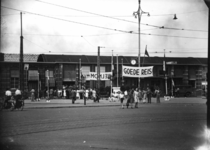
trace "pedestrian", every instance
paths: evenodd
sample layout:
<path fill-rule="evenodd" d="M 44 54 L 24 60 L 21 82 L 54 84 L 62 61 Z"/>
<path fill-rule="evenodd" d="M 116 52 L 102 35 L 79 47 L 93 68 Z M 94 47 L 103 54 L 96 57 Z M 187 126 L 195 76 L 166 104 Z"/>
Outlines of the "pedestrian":
<path fill-rule="evenodd" d="M 49 90 L 46 90 L 46 94 L 47 94 L 46 98 L 46 102 L 50 102 L 50 94 Z"/>
<path fill-rule="evenodd" d="M 151 102 L 152 93 L 149 87 L 147 89 L 147 93 L 148 103 L 152 103 Z"/>
<path fill-rule="evenodd" d="M 175 91 L 175 97 L 179 97 L 179 88 L 176 88 Z"/>
<path fill-rule="evenodd" d="M 143 104 L 147 103 L 146 102 L 147 96 L 147 91 L 144 89 L 142 93 L 143 93 Z"/>
<path fill-rule="evenodd" d="M 22 97 L 22 93 L 20 89 L 19 91 L 18 87 L 15 92 L 15 97 L 16 103 L 15 104 L 15 108 L 17 108 L 19 104 L 18 101 L 19 103 L 19 99 L 20 101 Z"/>
<path fill-rule="evenodd" d="M 58 92 L 58 98 L 62 98 L 62 91 L 59 87 Z"/>
<path fill-rule="evenodd" d="M 120 94 L 119 98 L 120 96 L 121 108 L 124 109 L 123 103 L 124 99 L 124 94 L 121 90 Z"/>
<path fill-rule="evenodd" d="M 88 98 L 89 93 L 88 89 L 85 89 L 84 87 L 84 97 L 83 95 L 84 99 L 84 103 L 86 106 L 86 102 Z"/>
<path fill-rule="evenodd" d="M 50 92 L 50 99 L 53 99 L 53 93 L 54 91 L 51 87 Z"/>
<path fill-rule="evenodd" d="M 96 100 L 99 104 L 100 96 L 100 92 L 97 88 L 96 93 Z"/>
<path fill-rule="evenodd" d="M 32 88 L 30 92 L 31 94 L 31 100 L 32 102 L 35 101 L 35 90 L 33 89 Z"/>
<path fill-rule="evenodd" d="M 11 99 L 12 93 L 9 89 L 10 88 L 7 88 L 5 94 L 5 107 L 7 105 L 9 100 Z"/>
<path fill-rule="evenodd" d="M 138 88 L 136 88 L 133 93 L 134 101 L 135 105 L 134 108 L 138 108 L 139 99 L 138 94 Z"/>
<path fill-rule="evenodd" d="M 67 95 L 66 91 L 66 87 L 64 87 L 63 92 L 63 96 L 65 100 Z"/>
<path fill-rule="evenodd" d="M 94 103 L 96 100 L 96 92 L 94 88 L 92 91 L 92 96 Z"/>
<path fill-rule="evenodd" d="M 139 89 L 138 92 L 139 103 L 142 103 L 143 95 L 143 93 L 141 89 Z"/>
<path fill-rule="evenodd" d="M 160 103 L 160 91 L 158 87 L 155 91 L 157 103 Z"/>
<path fill-rule="evenodd" d="M 80 99 L 80 97 L 79 90 L 76 90 L 76 99 Z"/>
<path fill-rule="evenodd" d="M 57 91 L 56 88 L 53 92 L 53 98 L 57 98 Z"/>
<path fill-rule="evenodd" d="M 129 92 L 129 102 L 131 106 L 132 110 L 133 108 L 134 99 L 133 92 L 134 94 L 134 89 L 131 89 Z M 128 107 L 127 106 L 127 108 L 128 108 Z"/>
<path fill-rule="evenodd" d="M 72 91 L 72 104 L 74 104 L 76 100 L 76 92 L 77 94 L 76 89 L 72 89 L 71 93 Z"/>

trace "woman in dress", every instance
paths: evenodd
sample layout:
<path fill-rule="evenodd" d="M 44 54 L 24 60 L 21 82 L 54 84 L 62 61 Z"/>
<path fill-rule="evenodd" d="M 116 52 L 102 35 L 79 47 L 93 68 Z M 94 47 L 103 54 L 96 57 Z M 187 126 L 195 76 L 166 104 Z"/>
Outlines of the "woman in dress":
<path fill-rule="evenodd" d="M 133 97 L 134 89 L 131 89 L 129 93 L 129 96 L 131 108 L 133 108 L 134 100 L 134 95 Z"/>
<path fill-rule="evenodd" d="M 137 87 L 135 91 L 134 89 L 133 97 L 134 97 L 135 106 L 133 107 L 138 108 L 139 99 L 138 94 L 138 89 Z"/>

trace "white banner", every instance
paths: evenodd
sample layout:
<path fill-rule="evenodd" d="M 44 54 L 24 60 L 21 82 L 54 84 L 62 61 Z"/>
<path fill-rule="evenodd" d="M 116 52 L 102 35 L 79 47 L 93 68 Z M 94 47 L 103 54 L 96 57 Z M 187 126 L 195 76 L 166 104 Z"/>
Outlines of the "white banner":
<path fill-rule="evenodd" d="M 85 80 L 97 80 L 97 72 L 89 72 L 89 74 L 82 75 L 87 79 Z M 100 80 L 111 80 L 109 78 L 112 74 L 112 72 L 102 72 L 104 73 L 100 73 Z"/>
<path fill-rule="evenodd" d="M 137 67 L 123 66 L 122 69 L 122 73 L 124 77 L 152 77 L 153 75 L 153 66 L 145 67 Z"/>

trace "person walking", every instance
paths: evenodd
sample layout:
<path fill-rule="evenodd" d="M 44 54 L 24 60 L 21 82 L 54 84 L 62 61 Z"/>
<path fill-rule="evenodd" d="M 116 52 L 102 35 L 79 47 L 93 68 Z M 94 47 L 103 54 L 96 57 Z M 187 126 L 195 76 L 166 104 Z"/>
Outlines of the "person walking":
<path fill-rule="evenodd" d="M 124 94 L 121 90 L 120 94 L 119 98 L 120 96 L 121 108 L 124 109 L 123 103 L 124 99 Z"/>
<path fill-rule="evenodd" d="M 143 95 L 143 93 L 141 89 L 139 89 L 138 92 L 139 103 L 142 103 Z"/>
<path fill-rule="evenodd" d="M 124 91 L 128 93 L 125 94 L 127 94 L 126 98 L 127 96 L 127 100 L 126 105 L 128 109 L 129 106 L 130 100 L 130 96 L 129 92 L 130 94 L 130 90 L 129 88 L 128 92 L 126 91 Z"/>
<path fill-rule="evenodd" d="M 35 101 L 35 90 L 33 89 L 29 92 L 31 92 L 31 100 L 32 102 Z"/>
<path fill-rule="evenodd" d="M 95 103 L 96 99 L 96 92 L 94 88 L 92 91 L 92 97 Z"/>
<path fill-rule="evenodd" d="M 152 93 L 149 87 L 147 89 L 147 93 L 148 103 L 152 103 L 151 102 Z"/>
<path fill-rule="evenodd" d="M 131 89 L 129 93 L 130 104 L 132 109 L 133 109 L 134 99 L 133 92 L 134 94 L 134 89 Z"/>
<path fill-rule="evenodd" d="M 18 87 L 15 92 L 15 101 L 16 99 L 15 107 L 16 109 L 19 105 L 18 101 L 19 103 L 19 99 L 20 101 L 22 97 L 22 93 L 20 89 L 19 91 Z"/>
<path fill-rule="evenodd" d="M 7 88 L 5 94 L 5 104 L 4 102 L 5 106 L 7 105 L 9 100 L 11 99 L 12 93 L 9 89 L 10 88 Z"/>
<path fill-rule="evenodd" d="M 155 102 L 160 103 L 160 91 L 158 87 L 155 91 L 156 97 L 156 98 L 157 101 Z"/>
<path fill-rule="evenodd" d="M 144 89 L 142 93 L 143 93 L 143 104 L 147 103 L 146 102 L 147 96 L 147 91 Z"/>
<path fill-rule="evenodd" d="M 85 89 L 84 87 L 84 105 L 86 105 L 86 101 L 88 98 L 89 93 L 88 89 Z"/>
<path fill-rule="evenodd" d="M 138 88 L 136 88 L 133 93 L 134 101 L 135 105 L 134 108 L 138 108 L 139 99 L 138 94 Z"/>
<path fill-rule="evenodd" d="M 72 91 L 72 104 L 74 104 L 76 100 L 76 96 L 77 94 L 76 89 L 72 89 L 71 93 Z"/>

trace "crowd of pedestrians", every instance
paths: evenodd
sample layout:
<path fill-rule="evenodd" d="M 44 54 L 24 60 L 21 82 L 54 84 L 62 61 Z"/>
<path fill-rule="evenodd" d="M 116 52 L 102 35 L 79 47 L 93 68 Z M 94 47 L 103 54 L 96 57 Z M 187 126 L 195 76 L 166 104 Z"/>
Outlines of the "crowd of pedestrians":
<path fill-rule="evenodd" d="M 137 108 L 139 107 L 139 103 L 146 104 L 144 103 L 148 103 L 151 104 L 151 100 L 152 96 L 155 96 L 156 98 L 156 102 L 159 103 L 160 103 L 160 96 L 161 92 L 159 88 L 156 88 L 154 92 L 153 93 L 149 87 L 146 89 L 141 89 L 137 88 L 135 89 L 133 88 L 128 90 L 122 91 L 120 91 L 119 95 L 119 99 L 121 104 L 120 107 L 123 108 L 124 108 L 124 103 L 125 101 L 125 105 L 128 109 L 130 105 L 130 108 Z"/>
<path fill-rule="evenodd" d="M 39 91 L 39 93 L 37 92 L 33 89 L 30 90 L 30 94 L 29 98 L 33 101 L 39 101 L 42 97 L 42 99 L 46 99 L 46 102 L 50 102 L 50 99 L 71 99 L 73 104 L 74 104 L 77 99 L 84 99 L 85 104 L 87 100 L 93 100 L 93 102 L 99 102 L 100 98 L 100 92 L 96 89 L 87 88 L 83 87 L 79 90 L 73 86 L 63 86 L 63 88 L 61 89 L 56 89 L 50 88 L 48 92 L 47 88 L 44 92 Z M 156 98 L 156 102 L 160 104 L 160 96 L 161 92 L 159 88 L 156 88 L 156 89 L 152 91 L 149 87 L 141 89 L 137 88 L 132 88 L 119 92 L 117 98 L 121 104 L 121 108 L 127 107 L 128 108 L 138 108 L 140 103 L 143 104 L 147 103 L 151 104 L 151 98 L 155 96 Z M 10 100 L 11 94 L 8 89 L 5 94 L 8 100 L 9 98 Z M 17 90 L 15 94 L 18 100 L 21 91 Z M 109 100 L 112 101 L 114 96 L 113 95 L 109 97 Z M 116 99 L 116 94 L 115 97 Z"/>
<path fill-rule="evenodd" d="M 90 99 L 94 101 L 95 102 L 99 102 L 100 96 L 100 95 L 97 89 L 94 89 L 82 87 L 82 89 L 78 89 L 73 86 L 63 86 L 63 88 L 61 89 L 55 89 L 51 88 L 49 89 L 50 90 L 46 89 L 43 91 L 39 91 L 39 93 L 33 89 L 30 90 L 30 94 L 29 99 L 30 97 L 31 101 L 39 101 L 41 99 L 46 99 L 46 102 L 50 102 L 51 99 L 72 99 L 72 103 L 73 103 L 78 99 L 83 99 L 88 100 Z"/>

